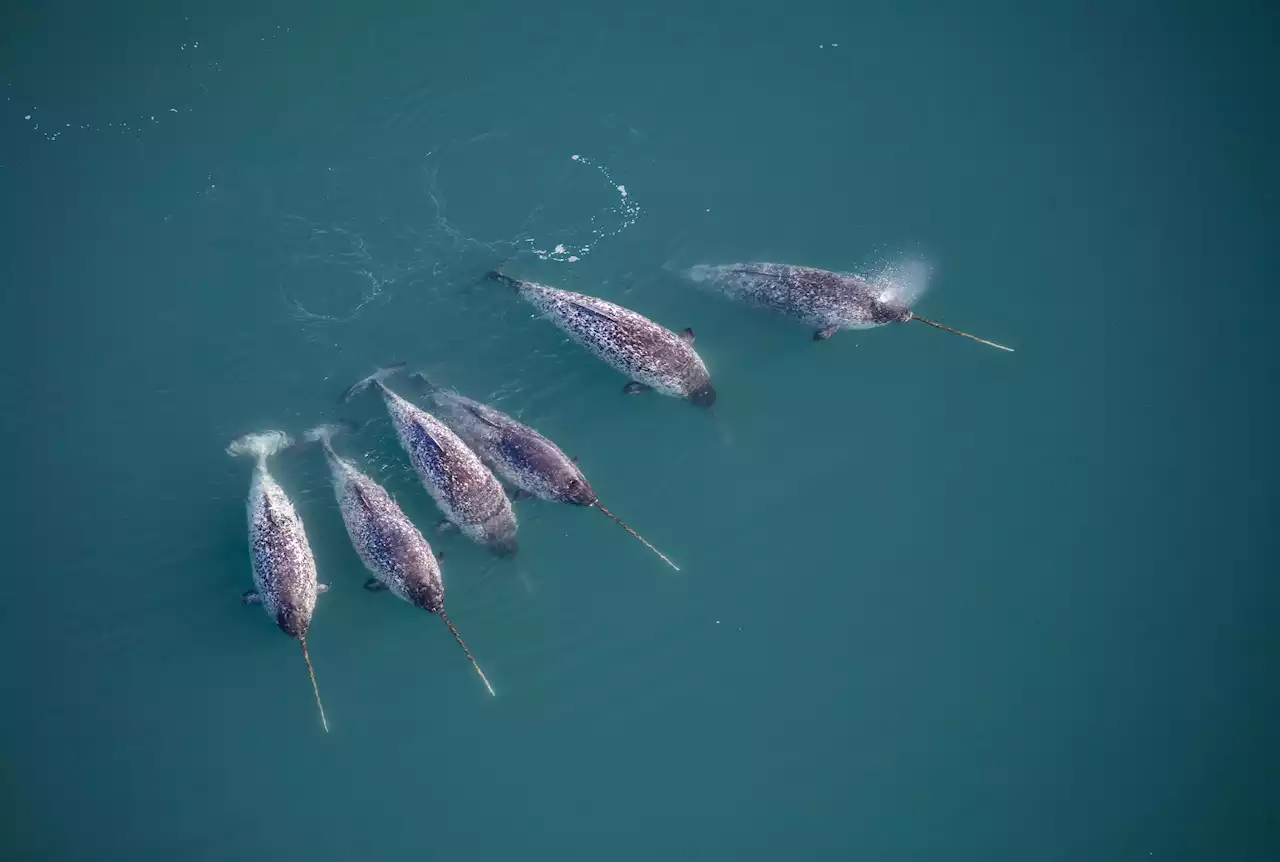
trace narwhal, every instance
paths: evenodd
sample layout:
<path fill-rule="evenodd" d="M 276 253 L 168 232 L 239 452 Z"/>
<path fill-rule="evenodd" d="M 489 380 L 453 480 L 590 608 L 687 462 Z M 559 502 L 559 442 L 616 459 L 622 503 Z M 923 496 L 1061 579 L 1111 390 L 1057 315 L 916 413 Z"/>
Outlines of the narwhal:
<path fill-rule="evenodd" d="M 441 415 L 474 452 L 506 482 L 523 492 L 545 500 L 596 508 L 616 522 L 678 572 L 679 567 L 628 525 L 603 506 L 577 463 L 552 442 L 535 430 L 490 406 L 433 385 L 421 371 L 412 375 L 428 385 L 431 399 L 441 408 Z"/>
<path fill-rule="evenodd" d="M 892 323 L 915 320 L 1011 353 L 1010 348 L 952 328 L 916 314 L 908 307 L 923 286 L 921 281 L 887 279 L 881 284 L 855 275 L 787 264 L 757 262 L 719 265 L 696 265 L 683 272 L 690 280 L 756 306 L 791 316 L 817 328 L 813 340 L 825 340 L 840 329 L 865 329 Z"/>
<path fill-rule="evenodd" d="M 260 604 L 281 630 L 300 642 L 324 729 L 329 730 L 308 651 L 306 638 L 319 592 L 329 589 L 317 581 L 316 564 L 302 523 L 289 498 L 267 469 L 267 458 L 292 443 L 290 438 L 280 430 L 244 435 L 231 443 L 226 451 L 233 456 L 253 456 L 255 463 L 247 504 L 251 563 L 255 588 L 242 594 L 242 602 Z"/>
<path fill-rule="evenodd" d="M 307 432 L 305 439 L 322 444 L 331 475 L 333 488 L 345 526 L 355 550 L 372 575 L 364 585 L 370 591 L 387 590 L 416 607 L 440 616 L 484 683 L 490 694 L 494 694 L 493 688 L 445 611 L 444 590 L 438 559 L 427 541 L 384 488 L 336 453 L 331 442 L 331 437 L 341 429 L 331 424 L 317 427 Z"/>
<path fill-rule="evenodd" d="M 402 447 L 408 455 L 423 485 L 445 516 L 445 521 L 500 556 L 515 554 L 517 523 L 509 501 L 499 481 L 474 452 L 443 422 L 388 389 L 382 380 L 404 368 L 404 363 L 383 368 L 349 388 L 343 396 L 344 401 L 371 386 L 376 386 L 382 395 Z"/>
<path fill-rule="evenodd" d="M 685 399 L 698 406 L 711 407 L 717 398 L 705 363 L 693 348 L 694 334 L 688 327 L 678 335 L 633 311 L 598 298 L 510 277 L 493 270 L 486 277 L 512 286 L 519 295 L 592 353 L 630 378 L 623 391 L 632 394 L 652 389 L 664 394 Z"/>

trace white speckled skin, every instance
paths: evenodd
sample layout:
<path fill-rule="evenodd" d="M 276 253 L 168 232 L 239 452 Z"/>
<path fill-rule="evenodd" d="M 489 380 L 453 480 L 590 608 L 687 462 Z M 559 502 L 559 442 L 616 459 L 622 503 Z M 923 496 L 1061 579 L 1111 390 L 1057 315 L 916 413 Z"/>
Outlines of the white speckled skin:
<path fill-rule="evenodd" d="M 284 491 L 267 470 L 265 459 L 260 459 L 255 466 L 247 503 L 248 526 L 253 577 L 263 608 L 282 630 L 294 637 L 301 638 L 306 635 L 316 603 L 318 591 L 316 565 L 302 522 Z"/>
<path fill-rule="evenodd" d="M 722 265 L 697 265 L 684 272 L 691 281 L 714 289 L 732 298 L 743 300 L 753 305 L 791 316 L 820 329 L 829 328 L 861 329 L 910 320 L 911 313 L 907 307 L 884 289 L 856 276 L 807 267 L 773 263 L 754 262 Z"/>
<path fill-rule="evenodd" d="M 683 338 L 635 312 L 598 298 L 559 289 L 533 282 L 513 280 L 520 296 L 598 357 L 631 379 L 666 395 L 687 398 L 710 384 L 710 376 L 704 363 L 691 344 Z"/>
<path fill-rule="evenodd" d="M 417 607 L 435 613 L 444 608 L 443 587 L 439 564 L 429 544 L 384 488 L 339 456 L 326 444 L 325 449 L 335 495 L 349 536 L 355 549 L 368 570 L 393 593 Z"/>
<path fill-rule="evenodd" d="M 533 429 L 494 408 L 452 392 L 436 389 L 431 396 L 452 428 L 504 481 L 542 499 L 590 506 L 597 499 L 590 485 L 575 463 L 553 443 Z"/>
<path fill-rule="evenodd" d="M 379 387 L 400 441 L 425 488 L 449 521 L 455 524 L 467 536 L 499 553 L 514 553 L 517 524 L 509 501 L 499 481 L 470 448 L 441 421 L 392 392 L 379 382 Z"/>

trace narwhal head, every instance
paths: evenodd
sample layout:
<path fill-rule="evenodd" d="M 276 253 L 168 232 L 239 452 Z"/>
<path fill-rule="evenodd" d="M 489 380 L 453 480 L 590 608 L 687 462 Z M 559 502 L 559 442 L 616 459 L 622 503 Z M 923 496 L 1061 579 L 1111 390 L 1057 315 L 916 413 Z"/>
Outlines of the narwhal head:
<path fill-rule="evenodd" d="M 567 472 L 562 481 L 556 481 L 556 499 L 561 502 L 583 506 L 591 506 L 596 502 L 597 496 L 587 480 L 580 472 L 575 469 L 571 473 Z"/>
<path fill-rule="evenodd" d="M 517 550 L 517 526 L 514 518 L 509 511 L 489 520 L 482 525 L 483 543 L 495 554 L 500 557 L 513 556 Z"/>
<path fill-rule="evenodd" d="M 867 318 L 864 322 L 879 325 L 908 321 L 912 319 L 910 308 L 927 289 L 931 271 L 927 262 L 920 260 L 904 260 L 887 266 L 864 281 L 870 298 L 869 306 L 866 310 Z"/>
<path fill-rule="evenodd" d="M 716 391 L 710 380 L 708 380 L 690 392 L 687 397 L 689 401 L 697 406 L 708 408 L 715 404 L 717 395 Z"/>
<path fill-rule="evenodd" d="M 873 303 L 870 309 L 870 318 L 869 322 L 878 325 L 909 321 L 912 316 L 910 309 L 902 301 L 890 300 L 886 301 L 882 299 Z"/>
<path fill-rule="evenodd" d="M 404 587 L 405 598 L 414 606 L 430 613 L 438 613 L 444 606 L 442 585 L 437 576 L 424 578 L 410 580 Z"/>
<path fill-rule="evenodd" d="M 310 618 L 301 608 L 291 605 L 284 605 L 277 610 L 275 618 L 278 627 L 285 633 L 292 637 L 299 639 L 304 638 L 309 627 Z"/>
<path fill-rule="evenodd" d="M 514 530 L 511 534 L 502 536 L 489 542 L 489 549 L 496 555 L 500 557 L 507 557 L 514 556 L 518 549 L 518 545 Z"/>

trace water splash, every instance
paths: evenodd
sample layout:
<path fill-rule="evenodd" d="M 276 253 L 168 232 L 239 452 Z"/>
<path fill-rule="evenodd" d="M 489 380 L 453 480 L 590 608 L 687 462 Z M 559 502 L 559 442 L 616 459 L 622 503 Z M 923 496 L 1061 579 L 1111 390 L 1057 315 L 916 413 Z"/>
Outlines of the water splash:
<path fill-rule="evenodd" d="M 297 217 L 292 217 L 292 222 L 308 231 L 302 248 L 292 256 L 279 277 L 279 291 L 299 321 L 344 323 L 354 320 L 364 308 L 382 298 L 385 289 L 396 277 L 398 273 L 385 271 L 372 256 L 363 237 L 347 228 L 336 225 L 325 227 L 315 226 Z M 330 290 L 330 298 L 321 306 L 319 296 L 334 283 L 345 285 L 341 292 L 344 298 L 335 301 Z"/>
<path fill-rule="evenodd" d="M 504 213 L 482 206 L 463 211 L 482 215 L 493 212 L 506 226 L 496 237 L 479 235 L 456 221 L 440 182 L 449 180 L 449 192 L 469 204 L 492 197 L 493 176 L 504 170 L 520 171 L 530 155 L 524 146 L 507 159 L 496 160 L 491 153 L 467 163 L 478 173 L 479 186 L 447 171 L 453 165 L 439 158 L 440 147 L 413 157 L 402 169 L 426 175 L 420 191 L 395 183 L 405 174 L 381 169 L 379 162 L 367 173 L 343 171 L 340 176 L 330 167 L 310 189 L 322 191 L 312 205 L 349 212 L 340 223 L 282 213 L 283 245 L 293 251 L 281 263 L 280 292 L 295 319 L 308 324 L 346 324 L 376 307 L 387 306 L 405 285 L 440 296 L 453 314 L 468 303 L 468 287 L 485 271 L 522 256 L 574 265 L 637 222 L 643 211 L 629 188 L 607 166 L 579 153 L 552 160 L 564 169 L 546 180 L 536 175 L 524 190 L 527 196 L 517 210 L 507 198 L 498 201 Z M 491 134 L 457 142 L 462 148 L 497 137 Z"/>
<path fill-rule="evenodd" d="M 574 154 L 571 158 L 573 162 L 593 168 L 599 172 L 618 195 L 618 203 L 608 208 L 604 214 L 592 215 L 590 225 L 590 239 L 581 243 L 558 243 L 550 249 L 538 246 L 547 245 L 530 236 L 523 239 L 531 252 L 541 259 L 572 263 L 576 262 L 589 255 L 599 241 L 615 236 L 635 224 L 642 212 L 641 208 L 630 196 L 625 185 L 617 183 L 608 167 L 579 154 Z M 606 227 L 601 215 L 609 216 L 616 220 L 615 224 Z"/>
<path fill-rule="evenodd" d="M 135 135 L 194 110 L 190 102 L 209 90 L 209 86 L 224 67 L 216 52 L 211 52 L 201 39 L 193 39 L 176 43 L 168 62 L 178 63 L 195 74 L 190 92 L 186 97 L 151 106 L 141 114 L 125 116 L 117 115 L 107 118 L 69 117 L 55 107 L 23 104 L 18 100 L 11 81 L 6 84 L 6 108 L 33 132 L 53 143 L 69 133 Z M 292 29 L 278 24 L 275 28 L 255 40 L 262 45 L 284 38 Z M 236 57 L 244 54 L 245 46 L 227 46 L 227 52 Z"/>
<path fill-rule="evenodd" d="M 455 250 L 481 250 L 496 256 L 512 256 L 528 252 L 541 260 L 565 263 L 576 263 L 591 254 L 600 242 L 618 235 L 636 223 L 643 211 L 624 184 L 618 183 L 609 167 L 581 154 L 573 154 L 570 158 L 570 165 L 582 165 L 598 172 L 617 201 L 591 216 L 587 226 L 556 230 L 539 230 L 534 228 L 547 205 L 540 203 L 532 208 L 522 222 L 515 236 L 507 239 L 483 240 L 459 230 L 447 217 L 445 200 L 439 189 L 439 165 L 431 167 L 428 194 L 435 211 L 436 229 Z"/>
<path fill-rule="evenodd" d="M 927 291 L 933 271 L 932 265 L 919 257 L 905 257 L 882 264 L 864 276 L 868 282 L 878 289 L 881 301 L 891 304 L 910 307 Z"/>

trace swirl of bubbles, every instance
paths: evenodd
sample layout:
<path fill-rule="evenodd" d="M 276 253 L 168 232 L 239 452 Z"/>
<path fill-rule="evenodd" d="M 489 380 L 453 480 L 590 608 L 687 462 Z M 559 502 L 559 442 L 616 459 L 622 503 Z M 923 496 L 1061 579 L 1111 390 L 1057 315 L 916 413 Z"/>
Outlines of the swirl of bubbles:
<path fill-rule="evenodd" d="M 589 255 L 599 241 L 619 234 L 637 221 L 642 211 L 640 207 L 630 196 L 625 185 L 617 183 L 608 167 L 579 154 L 573 154 L 572 161 L 593 168 L 598 171 L 618 194 L 618 203 L 606 209 L 606 214 L 616 217 L 617 223 L 611 227 L 603 227 L 601 215 L 593 215 L 591 219 L 590 239 L 584 243 L 572 244 L 559 243 L 550 248 L 541 247 L 537 239 L 530 237 L 524 238 L 531 252 L 541 259 L 573 263 Z"/>

